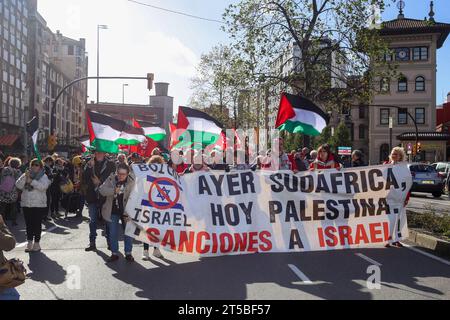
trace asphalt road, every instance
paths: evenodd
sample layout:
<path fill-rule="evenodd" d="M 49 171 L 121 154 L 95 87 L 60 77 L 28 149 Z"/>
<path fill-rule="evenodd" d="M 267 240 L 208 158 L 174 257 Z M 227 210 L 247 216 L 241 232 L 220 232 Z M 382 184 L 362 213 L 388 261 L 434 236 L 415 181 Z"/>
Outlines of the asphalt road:
<path fill-rule="evenodd" d="M 450 199 L 447 195 L 443 195 L 438 198 L 434 198 L 431 194 L 423 193 L 412 193 L 408 204 L 407 208 L 413 211 L 421 213 L 425 211 L 434 211 L 441 214 L 450 214 Z"/>
<path fill-rule="evenodd" d="M 22 220 L 19 226 L 12 228 L 20 245 L 13 251 L 6 254 L 8 258 L 16 257 L 24 261 L 31 274 L 26 283 L 18 288 L 23 300 L 49 300 L 97 299 L 101 300 L 162 299 L 201 300 L 215 299 L 238 300 L 245 299 L 376 299 L 450 299 L 450 262 L 443 260 L 436 260 L 408 248 L 384 248 L 286 254 L 257 254 L 199 259 L 195 257 L 164 252 L 164 260 L 152 257 L 151 261 L 141 261 L 142 244 L 134 246 L 135 263 L 130 263 L 122 259 L 114 263 L 105 263 L 109 255 L 104 237 L 98 237 L 97 244 L 100 249 L 96 253 L 83 251 L 88 241 L 88 224 L 86 220 L 70 218 L 47 224 L 41 243 L 42 253 L 24 253 L 25 234 Z M 367 268 L 374 265 L 380 266 L 381 289 L 369 289 L 366 282 L 371 273 Z"/>

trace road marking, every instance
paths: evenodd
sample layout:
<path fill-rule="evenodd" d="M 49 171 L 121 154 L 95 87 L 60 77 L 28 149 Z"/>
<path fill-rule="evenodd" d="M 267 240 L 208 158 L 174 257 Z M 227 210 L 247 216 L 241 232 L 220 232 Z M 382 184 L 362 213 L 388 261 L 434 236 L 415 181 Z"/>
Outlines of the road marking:
<path fill-rule="evenodd" d="M 370 263 L 374 265 L 378 265 L 376 266 L 380 267 L 382 266 L 382 264 L 372 259 L 361 253 L 355 253 L 355 255 L 356 255 Z"/>
<path fill-rule="evenodd" d="M 446 260 L 431 254 L 423 251 L 411 246 L 406 244 L 402 242 L 402 245 L 410 250 L 411 250 L 418 253 L 423 255 L 440 262 L 450 266 L 450 262 Z"/>
<path fill-rule="evenodd" d="M 289 268 L 306 284 L 313 284 L 313 282 L 301 271 L 294 265 L 290 264 L 288 264 Z"/>
<path fill-rule="evenodd" d="M 60 226 L 55 225 L 51 227 L 44 232 L 41 233 L 41 237 L 42 237 L 46 234 L 54 230 Z M 27 245 L 28 241 L 24 242 L 16 246 L 16 248 L 26 247 L 25 246 Z"/>

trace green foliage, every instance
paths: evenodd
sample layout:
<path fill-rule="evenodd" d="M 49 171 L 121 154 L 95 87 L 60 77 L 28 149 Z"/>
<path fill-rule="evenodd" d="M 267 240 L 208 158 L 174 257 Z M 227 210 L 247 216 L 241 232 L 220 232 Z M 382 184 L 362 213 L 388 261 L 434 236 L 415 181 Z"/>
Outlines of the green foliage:
<path fill-rule="evenodd" d="M 438 215 L 435 209 L 430 209 L 422 213 L 409 212 L 407 217 L 408 221 L 408 226 L 410 227 L 423 229 L 434 234 L 450 238 L 450 217 L 449 212 Z"/>
<path fill-rule="evenodd" d="M 350 138 L 350 132 L 348 128 L 343 121 L 337 127 L 335 130 L 334 134 L 331 138 L 329 143 L 333 149 L 337 152 L 337 148 L 341 146 L 351 147 L 352 146 L 352 142 Z"/>
<path fill-rule="evenodd" d="M 331 142 L 331 126 L 327 126 L 318 137 L 315 138 L 314 145 L 315 149 L 318 149 L 319 146 L 323 144 L 330 144 Z"/>
<path fill-rule="evenodd" d="M 214 46 L 211 51 L 201 56 L 200 62 L 197 68 L 197 75 L 191 81 L 191 89 L 193 89 L 193 94 L 190 99 L 189 106 L 194 108 L 201 109 L 220 121 L 227 127 L 233 127 L 242 128 L 244 124 L 248 126 L 255 119 L 255 113 L 245 106 L 248 100 L 248 94 L 246 89 L 251 86 L 251 82 L 248 76 L 249 72 L 247 64 L 242 60 L 234 49 L 228 46 L 222 45 Z"/>
<path fill-rule="evenodd" d="M 293 150 L 296 150 L 302 147 L 303 147 L 303 137 L 301 134 L 295 133 L 290 133 L 286 132 L 286 136 L 284 142 L 284 150 L 289 153 Z"/>
<path fill-rule="evenodd" d="M 238 3 L 230 5 L 224 13 L 225 27 L 233 42 L 233 46 L 245 66 L 252 83 L 276 86 L 279 90 L 287 90 L 307 97 L 327 108 L 335 108 L 352 102 L 356 99 L 360 101 L 370 101 L 374 91 L 374 81 L 381 77 L 388 77 L 395 73 L 395 66 L 378 59 L 388 52 L 387 44 L 374 29 L 367 27 L 372 20 L 372 5 L 378 6 L 383 13 L 386 5 L 384 0 L 244 0 Z M 297 46 L 301 53 L 301 60 L 288 59 L 293 45 Z M 285 65 L 293 66 L 288 69 L 292 71 L 287 74 L 282 70 Z M 274 65 L 277 60 L 280 65 Z M 333 59 L 335 63 L 329 62 Z"/>

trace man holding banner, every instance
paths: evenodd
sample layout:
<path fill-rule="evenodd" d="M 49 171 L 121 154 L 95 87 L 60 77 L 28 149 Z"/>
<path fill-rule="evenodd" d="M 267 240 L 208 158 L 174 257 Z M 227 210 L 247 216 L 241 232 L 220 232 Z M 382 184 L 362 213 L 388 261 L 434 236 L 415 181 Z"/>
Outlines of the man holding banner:
<path fill-rule="evenodd" d="M 380 246 L 405 239 L 408 235 L 404 202 L 412 183 L 407 165 L 384 166 L 316 172 L 306 172 L 295 175 L 290 171 L 264 172 L 241 171 L 236 173 L 198 172 L 180 177 L 165 165 L 139 165 L 133 167 L 136 177 L 136 183 L 126 209 L 133 223 L 128 224 L 126 233 L 140 241 L 174 252 L 207 256 L 245 254 L 257 252 L 290 252 L 317 251 Z"/>

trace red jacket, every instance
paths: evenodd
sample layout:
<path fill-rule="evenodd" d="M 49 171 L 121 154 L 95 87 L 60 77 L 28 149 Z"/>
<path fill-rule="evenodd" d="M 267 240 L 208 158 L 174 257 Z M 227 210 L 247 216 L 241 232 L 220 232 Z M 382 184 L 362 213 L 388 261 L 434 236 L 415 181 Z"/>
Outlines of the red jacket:
<path fill-rule="evenodd" d="M 177 165 L 176 170 L 176 171 L 178 174 L 182 174 L 188 167 L 188 164 L 184 163 Z"/>
<path fill-rule="evenodd" d="M 340 168 L 340 164 L 337 162 L 336 162 L 333 154 L 330 154 L 326 162 L 323 162 L 318 159 L 318 158 L 310 164 L 310 170 L 316 170 L 331 169 L 335 169 Z"/>
<path fill-rule="evenodd" d="M 295 159 L 295 155 L 289 154 L 288 153 L 288 158 L 291 164 L 292 171 L 298 170 L 298 169 Z"/>

